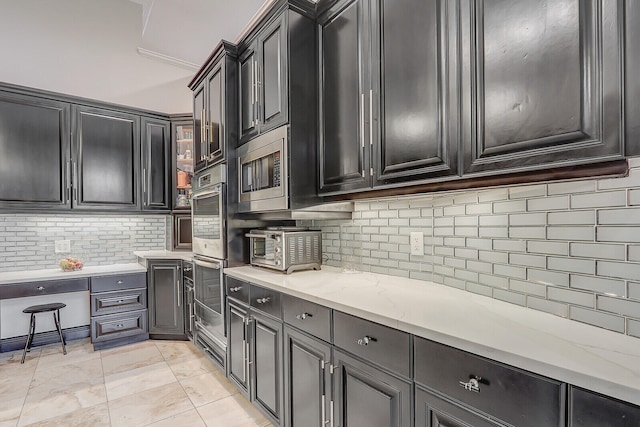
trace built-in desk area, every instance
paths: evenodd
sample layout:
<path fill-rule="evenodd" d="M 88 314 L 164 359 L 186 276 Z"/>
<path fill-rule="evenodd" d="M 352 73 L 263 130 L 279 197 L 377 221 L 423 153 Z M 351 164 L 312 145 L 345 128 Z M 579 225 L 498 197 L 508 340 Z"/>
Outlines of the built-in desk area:
<path fill-rule="evenodd" d="M 59 302 L 65 303 L 66 307 L 61 310 L 61 325 L 64 333 L 68 340 L 90 336 L 91 309 L 90 304 L 90 281 L 92 277 L 102 277 L 125 274 L 146 273 L 146 268 L 136 263 L 98 266 L 88 266 L 79 271 L 67 272 L 55 269 L 0 273 L 0 352 L 16 350 L 24 347 L 29 325 L 29 315 L 21 312 L 26 306 Z M 49 316 L 41 316 L 36 326 L 35 345 L 57 340 L 53 319 Z"/>

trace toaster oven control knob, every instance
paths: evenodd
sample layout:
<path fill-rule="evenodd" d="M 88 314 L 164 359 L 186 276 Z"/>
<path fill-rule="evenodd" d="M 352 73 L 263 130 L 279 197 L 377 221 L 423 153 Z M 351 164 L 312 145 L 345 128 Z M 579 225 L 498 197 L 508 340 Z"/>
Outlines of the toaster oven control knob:
<path fill-rule="evenodd" d="M 276 260 L 275 262 L 276 266 L 280 266 L 281 264 L 281 260 Z"/>
<path fill-rule="evenodd" d="M 276 253 L 280 253 L 281 252 L 281 248 L 280 247 L 276 247 L 275 250 Z"/>
<path fill-rule="evenodd" d="M 276 242 L 280 242 L 281 241 L 281 237 L 279 236 L 275 236 L 275 240 Z"/>

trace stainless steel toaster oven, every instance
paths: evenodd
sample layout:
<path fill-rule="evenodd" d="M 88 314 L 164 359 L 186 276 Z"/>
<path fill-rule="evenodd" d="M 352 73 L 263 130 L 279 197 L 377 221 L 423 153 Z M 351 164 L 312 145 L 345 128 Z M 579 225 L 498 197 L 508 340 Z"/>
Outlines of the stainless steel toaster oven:
<path fill-rule="evenodd" d="M 320 270 L 322 261 L 322 241 L 321 232 L 304 228 L 288 227 L 274 227 L 272 228 L 252 230 L 247 236 L 250 240 L 250 264 L 257 266 L 264 267 L 286 272 L 288 274 L 296 270 L 312 269 Z"/>

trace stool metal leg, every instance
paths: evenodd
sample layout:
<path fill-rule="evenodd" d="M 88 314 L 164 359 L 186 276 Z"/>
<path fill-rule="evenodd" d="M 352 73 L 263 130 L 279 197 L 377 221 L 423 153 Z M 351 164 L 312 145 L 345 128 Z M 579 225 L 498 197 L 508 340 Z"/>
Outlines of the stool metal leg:
<path fill-rule="evenodd" d="M 22 365 L 24 362 L 26 357 L 26 353 L 30 351 L 31 345 L 33 340 L 33 336 L 35 331 L 35 315 L 31 312 L 29 332 L 23 353 L 21 363 Z"/>
<path fill-rule="evenodd" d="M 59 335 L 61 340 L 61 343 L 63 351 L 63 355 L 67 355 L 66 347 L 66 343 L 62 333 L 59 318 L 60 320 L 60 314 L 58 309 L 57 311 L 57 318 L 55 311 L 53 314 L 55 324 Z"/>

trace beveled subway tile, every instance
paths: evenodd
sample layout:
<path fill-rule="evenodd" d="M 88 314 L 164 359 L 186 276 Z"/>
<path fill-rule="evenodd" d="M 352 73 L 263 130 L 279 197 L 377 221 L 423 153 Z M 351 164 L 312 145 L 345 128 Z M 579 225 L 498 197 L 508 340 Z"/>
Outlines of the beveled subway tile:
<path fill-rule="evenodd" d="M 548 186 L 548 191 L 547 189 L 549 195 L 563 194 L 569 194 L 584 193 L 595 192 L 596 186 L 596 181 L 592 180 L 586 180 L 584 181 L 574 181 L 554 183 L 549 183 Z"/>
<path fill-rule="evenodd" d="M 513 266 L 508 266 L 496 264 L 494 267 L 494 274 L 509 277 L 522 279 L 526 279 L 526 268 Z"/>
<path fill-rule="evenodd" d="M 571 274 L 570 277 L 570 287 L 572 288 L 588 290 L 599 293 L 608 294 L 619 296 L 625 296 L 626 292 L 626 286 L 624 281 L 590 276 L 586 276 Z"/>
<path fill-rule="evenodd" d="M 546 260 L 545 256 L 524 254 L 512 253 L 509 256 L 509 263 L 512 265 L 517 265 L 528 266 L 533 267 L 544 268 L 546 264 Z"/>
<path fill-rule="evenodd" d="M 554 240 L 581 241 L 595 241 L 595 228 L 592 226 L 547 226 L 547 239 Z"/>
<path fill-rule="evenodd" d="M 634 318 L 640 319 L 640 302 L 629 300 L 625 298 L 618 298 L 601 295 L 597 295 L 597 309 Z"/>
<path fill-rule="evenodd" d="M 571 258 L 551 257 L 547 257 L 547 269 L 573 273 L 595 274 L 596 270 L 596 260 Z"/>
<path fill-rule="evenodd" d="M 606 179 L 602 179 L 598 180 L 597 184 L 599 190 L 622 189 L 626 189 L 632 187 L 640 187 L 640 170 L 636 169 L 629 169 L 629 175 L 625 177 Z"/>
<path fill-rule="evenodd" d="M 530 199 L 526 201 L 526 211 L 538 211 L 561 210 L 565 210 L 569 208 L 569 196 L 555 196 L 553 197 L 547 197 L 535 199 Z"/>
<path fill-rule="evenodd" d="M 493 213 L 505 213 L 526 212 L 527 208 L 527 200 L 513 200 L 515 201 L 495 202 L 493 204 Z"/>
<path fill-rule="evenodd" d="M 500 227 L 504 226 L 504 227 L 508 226 L 509 222 L 509 215 L 484 215 L 479 217 L 479 226 L 495 227 L 494 226 Z"/>
<path fill-rule="evenodd" d="M 479 283 L 496 288 L 509 289 L 509 278 L 496 276 L 492 274 L 479 274 L 478 279 Z"/>
<path fill-rule="evenodd" d="M 640 226 L 598 226 L 596 233 L 596 240 L 600 242 L 615 242 L 640 243 Z"/>
<path fill-rule="evenodd" d="M 546 195 L 547 188 L 545 184 L 540 184 L 538 185 L 528 185 L 516 187 L 509 188 L 509 198 L 512 199 L 526 198 L 544 196 Z"/>
<path fill-rule="evenodd" d="M 570 310 L 570 319 L 600 327 L 622 333 L 625 331 L 625 319 L 622 317 L 600 312 L 590 309 L 572 306 Z"/>
<path fill-rule="evenodd" d="M 467 282 L 466 287 L 466 291 L 485 296 L 490 297 L 492 297 L 493 293 L 493 288 L 488 286 L 483 285 L 471 282 Z"/>
<path fill-rule="evenodd" d="M 640 283 L 634 282 L 629 282 L 628 285 L 628 297 L 633 299 L 640 300 Z"/>
<path fill-rule="evenodd" d="M 625 260 L 626 254 L 626 249 L 625 245 L 605 244 L 595 243 L 570 243 L 570 255 L 576 257 L 582 257 L 619 260 Z"/>
<path fill-rule="evenodd" d="M 594 225 L 596 221 L 596 210 L 587 210 L 585 211 L 551 212 L 547 213 L 547 223 L 550 225 Z"/>
<path fill-rule="evenodd" d="M 508 291 L 503 289 L 497 289 L 497 288 L 493 290 L 493 298 L 514 304 L 522 306 L 526 306 L 526 295 L 520 293 Z"/>
<path fill-rule="evenodd" d="M 553 255 L 569 255 L 569 246 L 568 242 L 563 242 L 541 241 L 532 240 L 527 242 L 527 253 L 535 253 Z"/>
<path fill-rule="evenodd" d="M 640 262 L 640 245 L 629 245 L 628 248 L 628 259 L 629 261 L 633 261 Z"/>
<path fill-rule="evenodd" d="M 578 305 L 591 308 L 595 308 L 595 297 L 593 293 L 576 291 L 570 289 L 554 287 L 549 287 L 547 291 L 547 298 L 550 300 L 568 303 L 574 305 Z"/>
<path fill-rule="evenodd" d="M 526 252 L 526 240 L 503 240 L 493 239 L 493 249 L 496 250 L 514 252 Z"/>
<path fill-rule="evenodd" d="M 509 238 L 514 239 L 545 239 L 546 235 L 546 230 L 544 226 L 539 227 L 509 227 Z"/>
<path fill-rule="evenodd" d="M 640 321 L 638 321 L 631 319 L 627 319 L 627 331 L 628 335 L 640 338 Z"/>
<path fill-rule="evenodd" d="M 527 296 L 527 307 L 540 311 L 546 312 L 552 314 L 563 317 L 567 317 L 569 312 L 567 304 L 550 301 L 545 299 Z"/>
<path fill-rule="evenodd" d="M 604 209 L 598 210 L 598 224 L 605 225 L 640 225 L 640 208 L 627 208 L 625 209 Z"/>
<path fill-rule="evenodd" d="M 596 263 L 596 273 L 598 276 L 631 280 L 637 280 L 640 276 L 640 264 L 604 261 L 598 260 Z"/>
<path fill-rule="evenodd" d="M 529 295 L 535 295 L 546 299 L 547 288 L 544 284 L 534 283 L 528 281 L 524 281 L 520 280 L 510 279 L 509 284 L 509 289 L 511 290 Z"/>
<path fill-rule="evenodd" d="M 509 226 L 535 226 L 546 225 L 547 214 L 543 212 L 541 213 L 509 214 Z"/>
<path fill-rule="evenodd" d="M 556 272 L 545 270 L 528 269 L 528 281 L 542 284 L 546 285 L 561 286 L 569 287 L 569 274 L 565 272 Z"/>
<path fill-rule="evenodd" d="M 621 190 L 619 191 L 614 191 L 597 193 L 587 194 L 571 194 L 571 209 L 590 208 L 625 206 L 626 204 L 626 190 Z"/>

